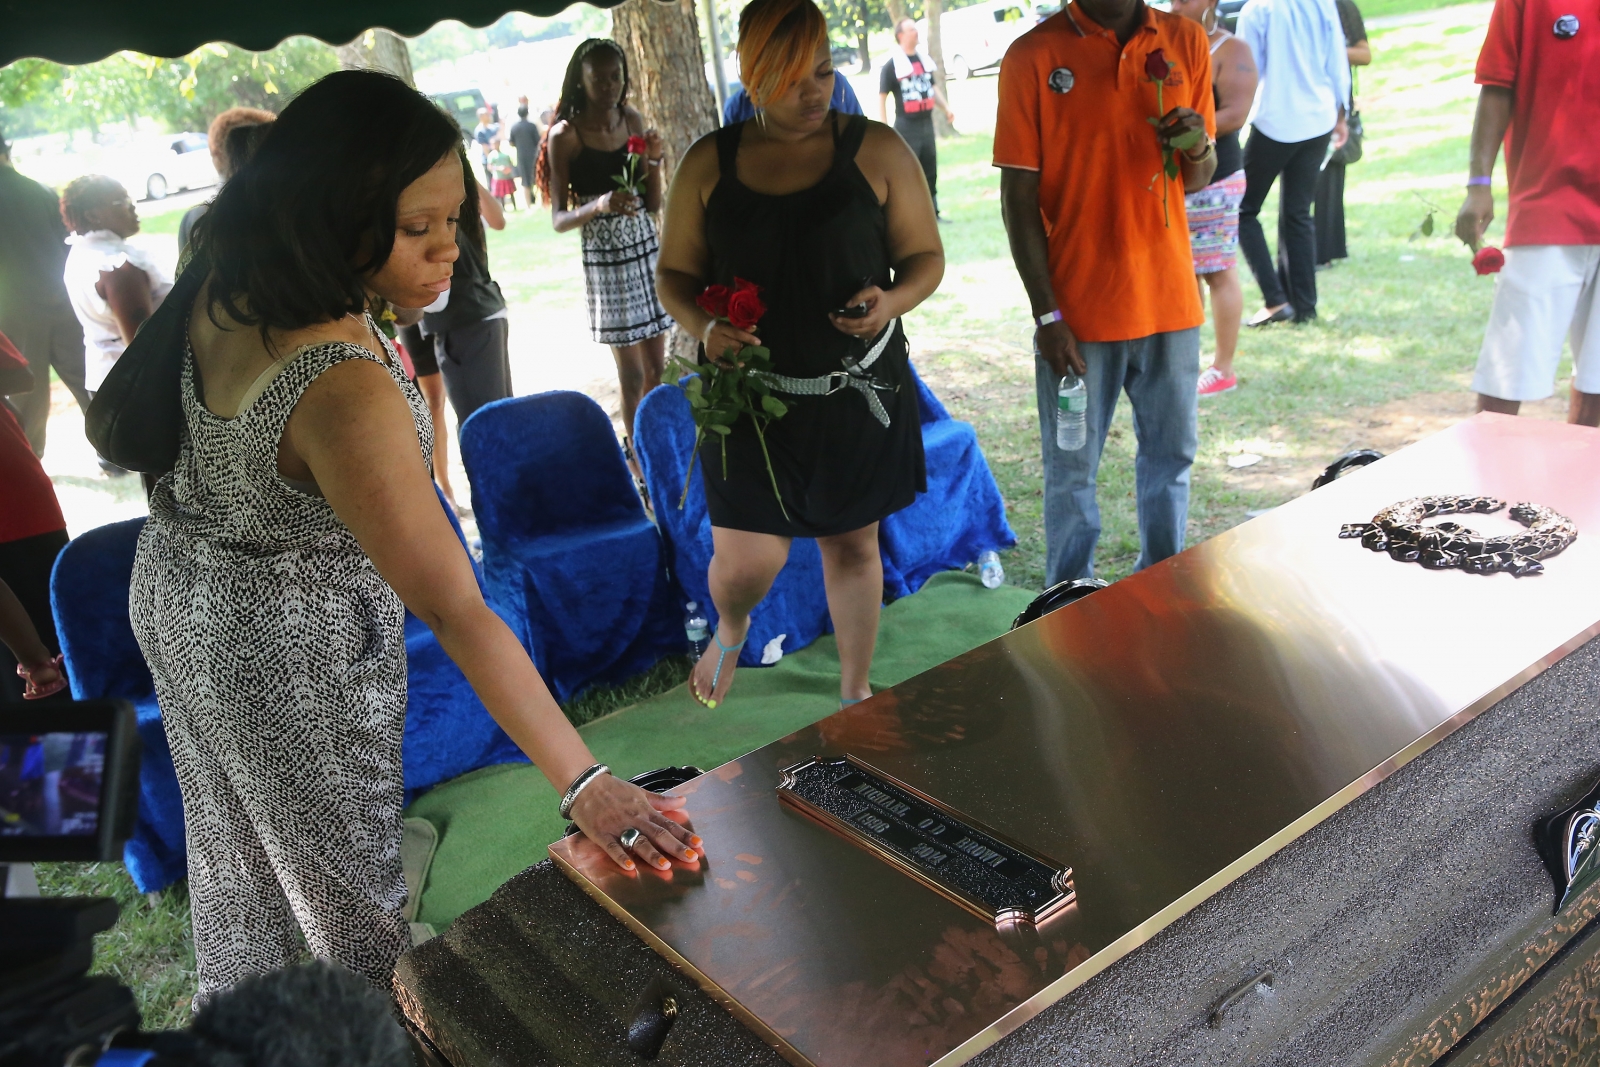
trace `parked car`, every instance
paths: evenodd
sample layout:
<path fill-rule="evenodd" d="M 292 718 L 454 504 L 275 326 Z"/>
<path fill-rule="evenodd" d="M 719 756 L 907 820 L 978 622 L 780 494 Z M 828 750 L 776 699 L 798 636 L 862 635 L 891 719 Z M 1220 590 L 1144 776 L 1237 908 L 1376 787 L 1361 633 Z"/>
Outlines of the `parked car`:
<path fill-rule="evenodd" d="M 1218 7 L 1218 15 L 1220 23 L 1230 32 L 1235 32 L 1237 28 L 1237 22 L 1240 11 L 1249 0 L 1220 0 Z"/>
<path fill-rule="evenodd" d="M 160 200 L 176 191 L 204 188 L 218 184 L 219 180 L 208 147 L 208 139 L 205 133 L 183 132 L 165 141 L 165 150 L 158 150 L 141 158 L 136 174 L 131 175 L 130 193 L 142 192 L 145 199 Z"/>
<path fill-rule="evenodd" d="M 474 88 L 447 93 L 431 95 L 431 99 L 442 109 L 453 118 L 462 132 L 464 138 L 470 139 L 478 121 L 477 114 L 479 109 L 487 106 L 484 96 L 480 90 Z"/>
<path fill-rule="evenodd" d="M 1037 24 L 1038 18 L 1034 5 L 1028 0 L 988 0 L 984 2 L 943 13 L 940 23 L 942 50 L 946 58 L 947 75 L 957 78 L 968 78 L 979 72 L 997 68 L 1010 44 Z M 924 47 L 929 36 L 925 19 L 918 25 Z"/>

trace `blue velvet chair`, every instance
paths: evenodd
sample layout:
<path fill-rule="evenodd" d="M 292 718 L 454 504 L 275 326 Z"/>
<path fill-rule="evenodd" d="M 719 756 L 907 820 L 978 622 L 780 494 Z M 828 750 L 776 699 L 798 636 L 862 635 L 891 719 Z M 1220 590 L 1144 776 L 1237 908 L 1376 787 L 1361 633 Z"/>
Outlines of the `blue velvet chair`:
<path fill-rule="evenodd" d="M 943 405 L 911 367 L 918 393 L 927 475 L 927 491 L 906 508 L 887 517 L 879 526 L 886 595 L 890 600 L 917 591 L 933 573 L 965 567 L 984 551 L 1010 549 L 1017 541 L 1007 522 L 1003 499 L 978 442 L 973 425 L 951 418 Z"/>
<path fill-rule="evenodd" d="M 891 600 L 916 591 L 935 572 L 964 567 L 985 550 L 1013 547 L 1017 540 L 1006 522 L 1004 504 L 970 424 L 954 420 L 913 369 L 926 456 L 928 491 L 880 524 L 880 549 L 883 559 L 885 596 Z M 690 408 L 680 389 L 664 384 L 645 397 L 636 416 L 636 443 L 662 531 L 671 550 L 675 575 L 689 598 L 708 606 L 708 620 L 716 623 L 706 579 L 713 546 L 702 483 L 698 477 L 691 481 L 683 510 L 679 509 L 695 433 Z M 798 650 L 831 630 L 821 572 L 821 560 L 814 539 L 795 539 L 789 560 L 766 598 L 753 610 L 750 636 L 740 659 L 741 666 L 757 666 L 766 641 L 785 633 L 784 652 Z"/>
<path fill-rule="evenodd" d="M 74 699 L 126 699 L 134 705 L 143 748 L 137 823 L 124 851 L 125 866 L 140 892 L 154 892 L 186 876 L 186 851 L 181 797 L 149 671 L 134 636 L 128 614 L 128 596 L 137 538 L 146 520 L 139 518 L 98 527 L 75 538 L 59 554 L 52 572 L 51 603 Z"/>
<path fill-rule="evenodd" d="M 708 587 L 708 569 L 714 547 L 703 486 L 697 463 L 683 508 L 679 510 L 695 436 L 691 410 L 680 388 L 666 384 L 650 392 L 642 401 L 635 418 L 635 444 L 661 532 L 670 549 L 674 574 L 686 597 L 703 606 L 713 629 L 718 621 Z M 770 641 L 784 634 L 782 649 L 786 654 L 804 647 L 832 629 L 826 601 L 820 553 L 814 539 L 794 539 L 787 562 L 765 598 L 752 610 L 750 631 L 739 659 L 740 666 L 760 666 L 762 651 Z"/>
<path fill-rule="evenodd" d="M 682 606 L 667 570 L 661 539 L 636 494 L 609 417 L 593 400 L 577 392 L 558 391 L 497 401 L 477 410 L 460 428 L 460 452 L 472 486 L 473 506 L 483 543 L 485 580 L 491 599 L 505 611 L 557 699 L 564 700 L 593 684 L 619 682 L 647 669 L 664 656 L 685 651 Z"/>
<path fill-rule="evenodd" d="M 139 891 L 154 892 L 187 875 L 181 798 L 149 671 L 134 637 L 128 615 L 128 596 L 137 538 L 146 520 L 141 518 L 96 528 L 71 541 L 58 558 L 52 575 L 51 598 L 73 695 L 77 699 L 122 698 L 134 703 L 143 749 L 138 820 L 123 859 Z M 408 799 L 435 784 L 487 765 L 526 758 L 490 716 L 426 625 L 407 612 L 404 625 L 408 662 L 408 706 L 403 746 L 404 782 Z M 462 530 L 446 507 L 459 538 Z"/>
<path fill-rule="evenodd" d="M 442 649 L 432 631 L 408 610 L 404 616 L 408 674 L 407 720 L 403 744 L 404 782 L 407 802 L 435 785 L 484 766 L 527 759 L 489 714 L 458 667 Z M 452 509 L 439 492 L 439 500 L 464 548 L 466 539 Z M 485 586 L 483 570 L 475 560 L 472 565 L 481 591 Z M 500 609 L 484 592 L 490 604 L 516 629 L 516 619 Z"/>

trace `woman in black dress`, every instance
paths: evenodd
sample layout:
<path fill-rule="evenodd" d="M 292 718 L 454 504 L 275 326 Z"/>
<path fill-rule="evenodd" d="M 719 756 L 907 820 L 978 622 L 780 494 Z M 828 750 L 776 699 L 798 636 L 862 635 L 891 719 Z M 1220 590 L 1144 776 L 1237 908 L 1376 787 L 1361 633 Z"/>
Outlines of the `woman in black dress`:
<path fill-rule="evenodd" d="M 900 318 L 930 296 L 942 278 L 945 257 L 922 167 L 903 140 L 888 126 L 829 110 L 834 78 L 825 21 L 811 0 L 754 0 L 741 14 L 739 53 L 746 86 L 758 109 L 757 118 L 708 135 L 691 148 L 671 186 L 657 286 L 663 302 L 678 324 L 702 338 L 707 359 L 729 359 L 744 345 L 762 344 L 771 350 L 776 391 L 790 410 L 766 428 L 766 442 L 782 503 L 775 497 L 754 427 L 744 419 L 726 439 L 726 477 L 721 442 L 709 444 L 700 458 L 715 543 L 708 581 L 720 620 L 715 639 L 689 682 L 696 698 L 714 707 L 727 692 L 752 611 L 783 567 L 792 537 L 817 538 L 841 663 L 841 699 L 847 705 L 870 695 L 868 679 L 882 597 L 882 572 L 877 539 L 878 520 L 908 505 L 926 485 L 916 393 Z M 757 283 L 767 308 L 755 335 L 713 318 L 695 300 L 710 283 L 733 287 L 736 278 Z M 854 317 L 836 313 L 852 306 L 865 312 Z"/>

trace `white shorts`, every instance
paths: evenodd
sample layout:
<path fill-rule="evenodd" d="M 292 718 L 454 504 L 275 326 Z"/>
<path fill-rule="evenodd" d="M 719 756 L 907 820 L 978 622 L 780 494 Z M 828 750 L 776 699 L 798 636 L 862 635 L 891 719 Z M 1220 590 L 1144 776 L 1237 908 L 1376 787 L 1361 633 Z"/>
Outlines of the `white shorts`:
<path fill-rule="evenodd" d="M 1600 393 L 1600 245 L 1534 245 L 1505 248 L 1506 264 L 1496 278 L 1494 300 L 1473 382 L 1474 392 L 1503 400 L 1530 401 L 1551 397 L 1564 337 L 1570 339 L 1574 360 L 1573 386 L 1582 393 Z"/>

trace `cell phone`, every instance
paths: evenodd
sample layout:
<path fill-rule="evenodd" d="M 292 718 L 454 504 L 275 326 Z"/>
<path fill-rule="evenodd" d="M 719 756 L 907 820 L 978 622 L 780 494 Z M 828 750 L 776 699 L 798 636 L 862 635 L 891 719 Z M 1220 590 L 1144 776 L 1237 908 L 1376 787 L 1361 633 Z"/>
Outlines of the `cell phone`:
<path fill-rule="evenodd" d="M 870 312 L 870 305 L 864 303 L 842 306 L 831 313 L 836 316 L 847 319 L 858 319 L 865 318 Z M 854 291 L 859 292 L 873 286 L 874 280 L 870 277 L 865 277 L 860 280 Z"/>

